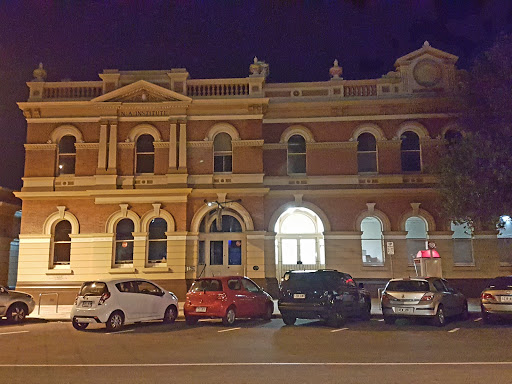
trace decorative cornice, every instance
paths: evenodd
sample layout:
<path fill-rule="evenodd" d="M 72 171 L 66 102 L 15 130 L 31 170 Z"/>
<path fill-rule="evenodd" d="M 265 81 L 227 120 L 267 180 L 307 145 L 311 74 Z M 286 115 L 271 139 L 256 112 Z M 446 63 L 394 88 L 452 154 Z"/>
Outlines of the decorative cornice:
<path fill-rule="evenodd" d="M 312 149 L 329 149 L 333 148 L 348 149 L 357 149 L 357 147 L 358 143 L 354 141 L 355 142 L 322 142 L 310 143 L 306 143 L 307 148 Z"/>
<path fill-rule="evenodd" d="M 118 148 L 123 149 L 134 149 L 135 147 L 135 143 L 133 142 L 121 142 L 117 144 Z"/>
<path fill-rule="evenodd" d="M 78 149 L 98 149 L 99 147 L 99 143 L 75 143 L 75 148 Z"/>
<path fill-rule="evenodd" d="M 52 144 L 24 144 L 25 149 L 28 150 L 56 150 L 57 148 L 57 144 L 56 144 L 50 143 Z"/>
<path fill-rule="evenodd" d="M 259 146 L 263 146 L 264 144 L 264 140 L 233 140 L 232 142 L 232 146 L 234 147 L 238 147 L 255 146 L 253 147 Z"/>
<path fill-rule="evenodd" d="M 188 141 L 187 143 L 187 147 L 204 147 L 202 148 L 209 147 L 213 147 L 213 141 Z"/>
<path fill-rule="evenodd" d="M 165 142 L 161 141 L 163 142 L 153 142 L 154 148 L 168 148 L 169 146 L 169 142 Z"/>

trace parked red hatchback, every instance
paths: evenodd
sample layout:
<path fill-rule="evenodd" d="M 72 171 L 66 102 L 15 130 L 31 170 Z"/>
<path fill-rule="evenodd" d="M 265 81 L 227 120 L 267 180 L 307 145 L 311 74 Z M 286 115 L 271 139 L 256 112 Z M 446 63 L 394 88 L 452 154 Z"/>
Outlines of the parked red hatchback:
<path fill-rule="evenodd" d="M 270 320 L 273 314 L 274 306 L 271 296 L 267 293 L 251 280 L 245 277 L 237 276 L 222 276 L 224 277 L 201 278 L 195 280 L 187 294 L 184 306 L 184 312 L 187 324 L 191 325 L 196 324 L 199 319 L 204 318 L 221 318 L 224 325 L 229 326 L 233 324 L 236 318 L 249 318 L 260 317 L 266 320 Z"/>

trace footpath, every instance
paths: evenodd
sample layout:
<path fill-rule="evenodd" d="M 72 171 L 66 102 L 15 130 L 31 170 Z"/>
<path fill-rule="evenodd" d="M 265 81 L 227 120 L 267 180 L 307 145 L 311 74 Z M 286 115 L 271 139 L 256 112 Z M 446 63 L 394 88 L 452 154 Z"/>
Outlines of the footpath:
<path fill-rule="evenodd" d="M 41 305 L 40 307 L 36 306 L 35 310 L 27 317 L 30 319 L 40 319 L 48 321 L 71 321 L 70 314 L 73 305 Z M 468 301 L 469 313 L 480 312 L 479 298 L 469 298 Z M 379 299 L 375 298 L 372 298 L 372 305 L 371 314 L 374 316 L 382 316 Z M 277 304 L 277 300 L 274 300 L 274 317 L 281 317 Z M 183 309 L 183 302 L 179 302 L 179 309 L 178 318 L 184 318 Z"/>

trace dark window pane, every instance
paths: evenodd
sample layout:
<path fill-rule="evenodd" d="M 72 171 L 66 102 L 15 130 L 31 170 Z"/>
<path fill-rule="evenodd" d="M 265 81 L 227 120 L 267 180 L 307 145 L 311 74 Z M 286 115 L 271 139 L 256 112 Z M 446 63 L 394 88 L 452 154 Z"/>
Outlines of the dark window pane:
<path fill-rule="evenodd" d="M 377 170 L 376 153 L 369 152 L 367 153 L 358 153 L 358 171 L 361 172 L 377 172 Z"/>
<path fill-rule="evenodd" d="M 154 140 L 153 136 L 149 135 L 145 134 L 147 135 L 142 135 L 137 139 L 136 148 L 138 153 L 141 152 L 154 152 L 154 143 L 153 145 Z"/>
<path fill-rule="evenodd" d="M 58 173 L 59 175 L 68 174 L 74 174 L 75 172 L 75 155 L 59 155 Z"/>
<path fill-rule="evenodd" d="M 231 265 L 241 265 L 241 250 L 242 242 L 239 240 L 229 240 L 228 243 L 228 264 Z"/>
<path fill-rule="evenodd" d="M 223 290 L 222 286 L 222 282 L 220 280 L 212 279 L 202 279 L 200 280 L 196 280 L 192 285 L 189 291 L 192 292 L 200 292 L 217 291 L 221 291 Z"/>
<path fill-rule="evenodd" d="M 198 246 L 198 265 L 205 265 L 206 261 L 205 260 L 205 241 L 199 241 Z"/>
<path fill-rule="evenodd" d="M 302 136 L 298 135 L 292 135 L 288 141 L 288 152 L 291 153 L 306 153 L 306 144 L 305 140 Z"/>
<path fill-rule="evenodd" d="M 79 295 L 82 296 L 101 296 L 108 291 L 107 285 L 103 282 L 99 282 L 95 281 L 97 282 L 87 282 L 82 285 Z"/>
<path fill-rule="evenodd" d="M 134 225 L 132 220 L 130 219 L 122 219 L 117 223 L 116 230 L 116 240 L 133 240 L 133 236 L 132 233 L 134 230 Z"/>
<path fill-rule="evenodd" d="M 215 155 L 214 158 L 214 172 L 232 172 L 232 155 Z"/>
<path fill-rule="evenodd" d="M 152 154 L 138 154 L 137 157 L 137 167 L 136 172 L 139 173 L 154 173 L 154 155 Z"/>
<path fill-rule="evenodd" d="M 70 263 L 70 252 L 71 244 L 69 243 L 55 243 L 54 246 L 54 254 L 53 263 L 59 265 L 66 265 Z"/>
<path fill-rule="evenodd" d="M 149 241 L 148 254 L 148 260 L 150 263 L 159 262 L 166 262 L 167 256 L 167 242 L 165 241 Z"/>
<path fill-rule="evenodd" d="M 223 265 L 223 241 L 211 241 L 210 244 L 210 265 Z"/>
<path fill-rule="evenodd" d="M 167 223 L 164 219 L 160 218 L 156 218 L 151 221 L 151 222 L 149 226 L 149 239 L 166 239 L 167 237 L 164 232 L 167 232 Z"/>
<path fill-rule="evenodd" d="M 401 157 L 402 167 L 402 171 L 407 172 L 412 172 L 421 171 L 420 151 L 408 151 L 406 152 L 402 152 Z"/>
<path fill-rule="evenodd" d="M 214 139 L 214 150 L 215 152 L 220 151 L 231 151 L 232 149 L 231 140 L 232 142 L 231 137 L 229 134 L 223 132 L 218 134 L 217 134 Z"/>
<path fill-rule="evenodd" d="M 357 150 L 360 151 L 376 151 L 376 140 L 374 136 L 372 134 L 368 133 L 362 133 L 358 138 L 358 146 Z"/>
<path fill-rule="evenodd" d="M 289 174 L 300 173 L 306 173 L 306 155 L 289 155 L 288 158 L 288 172 Z"/>
<path fill-rule="evenodd" d="M 117 264 L 132 263 L 133 261 L 133 241 L 116 241 L 115 259 L 115 263 Z"/>
<path fill-rule="evenodd" d="M 69 241 L 71 240 L 69 236 L 71 232 L 71 224 L 68 220 L 65 220 L 58 222 L 54 230 L 54 241 Z"/>
<path fill-rule="evenodd" d="M 223 215 L 221 221 L 222 219 L 222 229 L 219 231 L 217 228 L 217 219 L 215 219 L 212 223 L 210 228 L 210 232 L 242 232 L 242 228 L 240 223 L 239 222 L 235 217 L 228 215 Z"/>
<path fill-rule="evenodd" d="M 407 281 L 397 280 L 399 281 L 391 281 L 386 288 L 387 291 L 404 292 L 424 292 L 430 290 L 428 281 L 411 280 Z"/>
<path fill-rule="evenodd" d="M 58 145 L 59 149 L 59 154 L 65 154 L 63 153 L 72 154 L 76 153 L 75 145 L 76 139 L 74 136 L 63 136 L 60 140 Z"/>
<path fill-rule="evenodd" d="M 411 131 L 405 131 L 401 136 L 402 143 L 401 144 L 401 150 L 418 150 L 420 149 L 419 138 L 417 134 Z"/>

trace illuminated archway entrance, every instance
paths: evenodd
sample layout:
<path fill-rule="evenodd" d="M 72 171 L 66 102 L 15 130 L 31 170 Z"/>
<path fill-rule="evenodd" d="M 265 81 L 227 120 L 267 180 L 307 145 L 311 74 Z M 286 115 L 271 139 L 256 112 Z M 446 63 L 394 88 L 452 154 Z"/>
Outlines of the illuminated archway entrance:
<path fill-rule="evenodd" d="M 276 232 L 276 270 L 278 279 L 288 270 L 297 270 L 320 269 L 325 268 L 324 231 L 324 226 L 319 216 L 309 209 L 301 207 L 294 207 L 288 209 L 280 216 L 275 225 L 274 231 Z"/>

